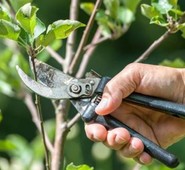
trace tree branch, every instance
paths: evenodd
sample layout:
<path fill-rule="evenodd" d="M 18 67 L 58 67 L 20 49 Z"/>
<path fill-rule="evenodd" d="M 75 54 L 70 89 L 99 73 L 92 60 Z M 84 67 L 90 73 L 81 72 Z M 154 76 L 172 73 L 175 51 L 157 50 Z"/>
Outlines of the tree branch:
<path fill-rule="evenodd" d="M 32 119 L 35 125 L 39 131 L 40 133 L 41 131 L 41 129 L 39 119 L 37 115 L 37 110 L 36 110 L 34 102 L 33 102 L 31 94 L 27 93 L 26 93 L 24 98 L 24 102 L 26 105 L 32 116 Z M 50 152 L 53 152 L 53 146 L 47 134 L 45 134 L 46 144 Z"/>
<path fill-rule="evenodd" d="M 64 60 L 61 55 L 60 55 L 50 47 L 48 47 L 50 46 L 46 47 L 46 50 L 51 56 L 53 58 L 63 67 L 64 67 L 64 62 L 65 64 Z"/>
<path fill-rule="evenodd" d="M 73 69 L 77 61 L 80 56 L 85 45 L 88 39 L 89 35 L 89 34 L 93 25 L 94 21 L 97 11 L 101 5 L 103 0 L 97 0 L 95 6 L 88 22 L 83 35 L 79 45 L 77 51 L 71 64 L 69 68 L 69 72 L 72 73 L 73 71 Z"/>
<path fill-rule="evenodd" d="M 81 116 L 80 112 L 79 114 L 78 112 L 67 124 L 67 128 L 69 129 L 80 120 Z"/>
<path fill-rule="evenodd" d="M 56 110 L 56 132 L 54 146 L 54 151 L 52 152 L 51 169 L 52 170 L 61 170 L 59 169 L 63 168 L 64 154 L 64 145 L 68 131 L 66 120 L 67 107 L 67 100 L 61 100 L 60 99 L 59 104 Z"/>
<path fill-rule="evenodd" d="M 112 38 L 108 37 L 102 37 L 97 40 L 98 41 L 92 42 L 86 46 L 85 46 L 83 50 L 86 51 L 93 46 L 96 46 L 106 41 L 106 40 L 110 40 Z"/>
<path fill-rule="evenodd" d="M 162 42 L 168 38 L 171 33 L 168 31 L 166 31 L 163 35 L 153 42 L 145 52 L 133 62 L 137 63 L 135 62 L 141 62 L 147 59 L 150 54 L 160 45 L 161 45 Z"/>
<path fill-rule="evenodd" d="M 83 58 L 79 67 L 79 69 L 76 75 L 77 78 L 81 78 L 83 76 L 86 69 L 88 63 L 92 55 L 92 54 L 95 50 L 97 46 L 95 45 L 91 46 L 90 45 L 88 49 L 83 56 Z M 98 28 L 95 34 L 91 44 L 96 44 L 96 42 L 99 42 L 101 36 L 101 32 Z"/>
<path fill-rule="evenodd" d="M 67 73 L 68 69 L 73 57 L 74 57 L 75 51 L 74 53 L 74 48 L 76 40 L 76 31 L 75 31 L 68 37 L 66 47 L 66 52 L 65 63 L 63 71 L 66 73 Z M 79 4 L 79 0 L 71 0 L 70 11 L 70 19 L 73 20 L 77 20 L 78 18 L 78 12 Z"/>

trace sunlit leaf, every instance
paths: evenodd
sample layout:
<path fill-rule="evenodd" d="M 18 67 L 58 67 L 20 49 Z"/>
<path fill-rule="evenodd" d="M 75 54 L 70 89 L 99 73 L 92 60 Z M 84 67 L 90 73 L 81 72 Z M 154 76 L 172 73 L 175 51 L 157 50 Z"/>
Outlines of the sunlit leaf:
<path fill-rule="evenodd" d="M 27 32 L 32 35 L 33 35 L 35 27 L 36 27 L 37 21 L 36 13 L 38 10 L 38 8 L 34 6 L 30 6 L 32 5 L 29 3 L 27 4 L 26 4 L 22 7 L 20 8 L 16 14 L 16 18 L 22 28 Z"/>
<path fill-rule="evenodd" d="M 34 39 L 41 35 L 46 29 L 45 24 L 38 18 L 36 18 L 36 26 L 34 32 Z"/>
<path fill-rule="evenodd" d="M 153 0 L 152 2 L 152 6 L 153 6 L 162 14 L 167 14 L 169 10 L 171 10 L 173 6 L 169 1 L 170 0 Z"/>
<path fill-rule="evenodd" d="M 107 10 L 107 12 L 113 19 L 117 19 L 118 10 L 120 5 L 120 4 L 119 0 L 104 0 L 104 3 Z"/>
<path fill-rule="evenodd" d="M 91 14 L 94 8 L 94 3 L 89 2 L 85 2 L 80 4 L 80 8 L 89 15 Z"/>
<path fill-rule="evenodd" d="M 105 37 L 110 37 L 112 33 L 109 27 L 109 23 L 108 25 L 109 21 L 109 16 L 105 14 L 105 11 L 101 10 L 97 13 L 96 18 L 96 19 L 98 23 L 102 33 Z"/>
<path fill-rule="evenodd" d="M 15 11 L 16 11 L 21 7 L 26 4 L 33 1 L 34 0 L 9 0 L 11 4 Z"/>
<path fill-rule="evenodd" d="M 183 33 L 181 34 L 184 39 L 185 37 L 185 26 L 183 27 L 179 30 Z"/>
<path fill-rule="evenodd" d="M 42 45 L 46 46 L 48 45 L 55 40 L 60 39 L 64 39 L 68 37 L 74 30 L 80 27 L 84 27 L 86 25 L 78 21 L 70 20 L 59 20 L 57 21 L 56 21 L 48 26 L 47 32 L 45 36 L 43 37 L 42 38 Z"/>
<path fill-rule="evenodd" d="M 48 54 L 47 50 L 42 50 L 37 56 L 38 59 L 44 62 L 48 62 L 46 61 L 51 57 L 49 53 Z M 55 51 L 59 50 L 62 46 L 62 40 L 56 40 L 54 41 L 49 45 L 50 47 L 51 48 Z"/>
<path fill-rule="evenodd" d="M 155 17 L 153 17 L 150 22 L 150 24 L 155 24 L 163 27 L 167 27 L 169 24 L 167 21 L 162 18 L 161 18 L 157 16 Z"/>
<path fill-rule="evenodd" d="M 143 15 L 150 19 L 158 15 L 160 15 L 160 14 L 156 9 L 155 7 L 154 9 L 154 7 L 147 4 L 142 4 L 141 7 L 141 11 Z"/>
<path fill-rule="evenodd" d="M 165 59 L 164 61 L 160 63 L 160 65 L 172 67 L 177 68 L 185 68 L 185 61 L 184 60 L 180 58 L 175 58 L 177 59 L 171 60 Z"/>
<path fill-rule="evenodd" d="M 87 166 L 89 165 L 80 165 L 76 166 L 72 163 L 70 164 L 66 167 L 66 170 L 94 170 L 94 168 L 92 167 Z"/>
<path fill-rule="evenodd" d="M 15 148 L 11 141 L 7 140 L 0 140 L 0 151 L 9 151 Z"/>
<path fill-rule="evenodd" d="M 8 38 L 13 40 L 17 40 L 19 36 L 20 32 L 20 30 L 19 26 L 12 23 L 8 21 L 1 19 L 0 20 L 0 37 L 4 38 Z"/>
<path fill-rule="evenodd" d="M 6 10 L 7 9 L 2 6 L 0 6 L 0 19 L 3 19 L 9 21 L 11 20 L 11 18 L 8 11 Z"/>
<path fill-rule="evenodd" d="M 122 23 L 127 24 L 131 23 L 134 19 L 134 13 L 130 10 L 128 8 L 120 7 L 118 10 L 118 18 L 121 22 L 122 20 Z"/>
<path fill-rule="evenodd" d="M 132 12 L 135 12 L 137 8 L 137 7 L 139 4 L 141 0 L 120 0 L 123 1 L 124 4 L 126 8 L 130 9 Z"/>

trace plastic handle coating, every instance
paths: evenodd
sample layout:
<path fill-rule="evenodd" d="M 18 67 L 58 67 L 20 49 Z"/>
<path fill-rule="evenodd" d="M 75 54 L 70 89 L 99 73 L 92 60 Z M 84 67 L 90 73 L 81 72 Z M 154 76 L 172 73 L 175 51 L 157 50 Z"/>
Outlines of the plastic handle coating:
<path fill-rule="evenodd" d="M 130 132 L 131 136 L 136 137 L 142 140 L 142 141 L 144 145 L 144 151 L 148 153 L 151 156 L 161 162 L 167 166 L 171 168 L 174 168 L 178 166 L 179 162 L 176 156 L 170 153 L 156 144 L 151 141 L 145 137 L 129 127 L 123 123 L 116 119 L 110 115 L 105 115 L 107 116 L 97 116 L 95 122 L 103 125 L 109 129 L 118 127 L 122 127 L 126 129 Z"/>
<path fill-rule="evenodd" d="M 179 117 L 185 119 L 185 105 L 181 104 L 166 100 L 157 97 L 149 96 L 137 93 L 133 93 L 123 100 L 124 101 L 139 105 L 153 109 L 169 114 L 173 116 Z"/>

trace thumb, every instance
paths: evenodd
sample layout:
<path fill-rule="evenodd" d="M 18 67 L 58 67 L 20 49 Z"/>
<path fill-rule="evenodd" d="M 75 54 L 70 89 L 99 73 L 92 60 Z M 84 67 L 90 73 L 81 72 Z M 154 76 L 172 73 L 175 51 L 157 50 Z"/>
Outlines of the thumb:
<path fill-rule="evenodd" d="M 96 108 L 96 110 L 95 110 L 97 114 L 104 115 L 108 114 L 112 112 L 118 108 L 122 102 L 122 99 L 126 97 L 133 92 L 136 88 L 139 80 L 138 77 L 138 71 L 136 71 L 132 66 L 132 69 L 130 69 L 130 66 L 128 66 L 124 69 L 106 84 L 102 97 L 101 101 L 100 102 Z M 130 65 L 132 65 L 131 63 Z"/>

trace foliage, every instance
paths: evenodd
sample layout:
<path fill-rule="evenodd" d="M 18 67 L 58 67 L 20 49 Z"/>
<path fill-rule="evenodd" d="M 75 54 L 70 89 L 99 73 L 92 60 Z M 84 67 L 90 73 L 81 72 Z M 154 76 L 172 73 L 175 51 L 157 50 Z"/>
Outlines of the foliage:
<path fill-rule="evenodd" d="M 102 32 L 102 33 L 105 37 L 109 37 L 113 39 L 115 39 L 119 38 L 123 35 L 130 25 L 135 19 L 135 13 L 138 3 L 139 5 L 140 0 L 104 0 L 105 9 L 102 9 L 97 12 L 96 19 L 99 26 Z M 92 10 L 94 6 L 93 3 L 89 2 L 89 3 L 86 2 L 81 4 L 81 8 L 88 14 L 91 14 Z"/>
<path fill-rule="evenodd" d="M 180 30 L 182 33 L 182 35 L 185 39 L 185 22 L 184 24 L 185 18 L 185 14 L 180 8 L 178 5 L 178 1 L 176 0 L 152 0 L 151 3 L 151 5 L 146 4 L 142 4 L 141 7 L 141 11 L 143 15 L 150 19 L 150 23 L 159 25 L 159 26 L 167 28 L 171 33 L 174 33 Z"/>
<path fill-rule="evenodd" d="M 82 165 L 76 166 L 72 163 L 70 164 L 66 167 L 66 170 L 92 170 L 95 169 L 86 165 Z"/>
<path fill-rule="evenodd" d="M 70 20 L 58 20 L 53 22 L 47 26 L 44 23 L 37 15 L 39 8 L 31 5 L 32 0 L 10 0 L 11 3 L 15 12 L 15 17 L 12 16 L 10 11 L 2 5 L 0 5 L 0 38 L 7 38 L 16 42 L 27 51 L 30 56 L 33 51 L 37 54 L 38 57 L 45 61 L 50 57 L 48 53 L 42 49 L 49 45 L 55 51 L 61 48 L 62 44 L 61 40 L 66 38 L 76 29 L 85 25 L 78 21 Z M 28 142 L 25 138 L 16 134 L 7 136 L 5 139 L 0 141 L 0 151 L 7 153 L 10 160 L 10 162 L 3 158 L 0 158 L 0 169 L 5 170 L 27 169 L 30 170 L 43 170 L 44 149 L 40 146 L 42 145 L 40 136 L 36 134 L 35 138 Z M 97 24 L 101 30 L 102 35 L 114 40 L 121 37 L 130 27 L 131 23 L 136 19 L 135 16 L 136 10 L 141 0 L 104 0 L 104 7 L 97 12 L 96 18 Z M 24 57 L 25 53 L 13 43 L 13 46 L 7 48 L 3 45 L 0 55 L 0 92 L 10 97 L 14 97 L 23 99 L 24 94 L 26 90 L 22 86 L 14 67 L 18 65 L 26 72 L 30 74 L 28 63 Z M 145 4 L 141 4 L 141 10 L 144 16 L 150 19 L 150 23 L 164 27 L 172 33 L 175 33 L 180 30 L 185 38 L 184 12 L 180 10 L 176 0 L 152 0 L 151 5 Z M 65 158 L 67 163 L 76 160 L 83 162 L 83 158 L 79 154 L 84 148 L 81 137 L 79 134 L 79 130 L 75 131 L 76 138 L 72 138 L 72 140 L 67 139 L 66 145 L 73 141 L 73 143 L 67 149 Z M 94 156 L 94 161 L 97 167 L 103 167 L 110 163 L 114 156 L 111 151 L 100 144 L 94 143 L 92 149 L 92 156 Z M 160 64 L 175 67 L 185 67 L 184 61 L 180 59 L 176 59 L 173 61 L 166 60 Z M 66 166 L 66 170 L 93 170 L 93 168 L 83 164 L 76 166 L 72 163 Z M 47 132 L 52 140 L 55 134 L 54 129 L 56 124 L 52 122 L 46 121 L 45 124 Z M 90 2 L 81 3 L 81 8 L 89 15 L 91 14 L 94 8 L 94 4 Z M 168 168 L 156 162 L 149 166 L 142 166 L 141 170 L 152 169 L 150 170 L 160 169 L 167 170 Z M 124 167 L 128 167 L 128 169 L 133 169 L 135 165 L 131 160 L 123 162 Z M 178 170 L 184 169 L 184 165 L 180 165 L 177 169 Z M 103 160 L 107 162 L 103 165 L 98 163 Z M 78 150 L 78 156 L 74 154 L 74 150 Z M 69 137 L 73 132 L 72 128 Z M 4 41 L 5 45 L 8 41 Z M 0 121 L 2 119 L 0 113 Z"/>
<path fill-rule="evenodd" d="M 31 5 L 31 3 L 28 3 L 24 5 L 16 12 L 15 16 L 17 17 L 13 18 L 12 18 L 7 10 L 2 6 L 0 8 L 1 12 L 0 19 L 0 37 L 5 38 L 11 39 L 16 41 L 27 50 L 28 53 L 30 53 L 30 48 L 34 48 L 36 52 L 39 52 L 45 47 L 52 43 L 54 40 L 63 39 L 67 38 L 71 32 L 80 27 L 86 26 L 85 25 L 77 21 L 67 20 L 60 20 L 56 21 L 51 24 L 46 28 L 45 24 L 37 17 L 37 13 L 38 9 L 37 7 Z"/>
<path fill-rule="evenodd" d="M 162 65 L 176 68 L 185 68 L 185 61 L 180 58 L 177 58 L 173 60 L 173 61 L 165 59 L 164 61 L 160 63 Z"/>

